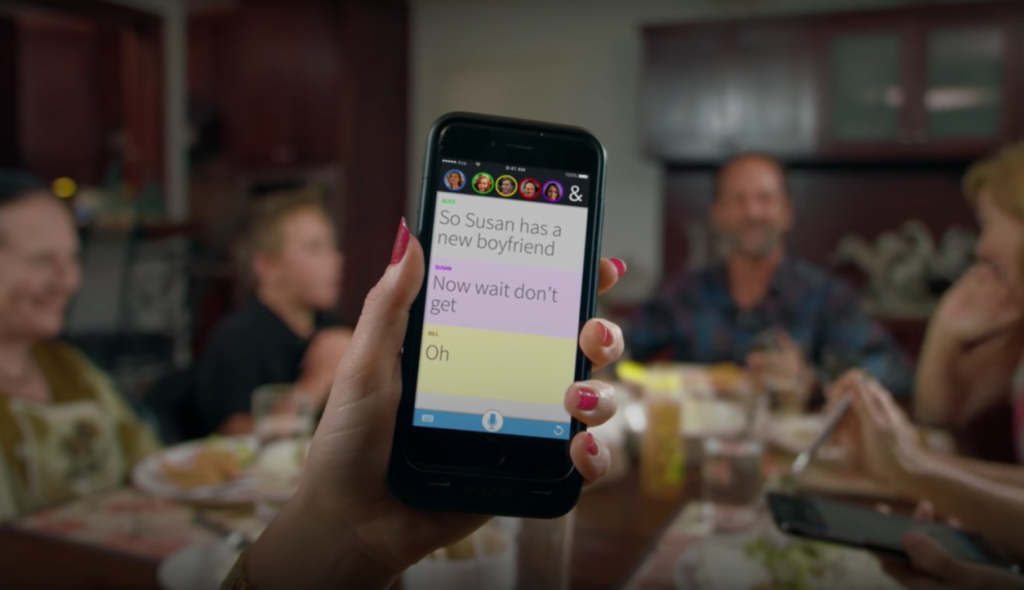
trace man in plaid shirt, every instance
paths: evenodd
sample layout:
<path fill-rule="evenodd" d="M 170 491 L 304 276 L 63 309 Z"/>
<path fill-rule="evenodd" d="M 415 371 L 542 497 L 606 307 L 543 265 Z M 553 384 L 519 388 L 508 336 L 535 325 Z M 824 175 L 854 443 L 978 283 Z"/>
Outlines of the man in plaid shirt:
<path fill-rule="evenodd" d="M 734 362 L 748 367 L 755 374 L 781 382 L 799 383 L 803 403 L 817 387 L 843 369 L 854 365 L 866 369 L 899 397 L 912 393 L 912 366 L 890 335 L 860 309 L 857 293 L 846 284 L 809 263 L 786 257 L 782 239 L 793 224 L 793 208 L 785 188 L 784 172 L 777 161 L 761 155 L 744 155 L 731 160 L 719 171 L 718 190 L 712 209 L 712 221 L 726 248 L 725 262 L 667 280 L 654 299 L 640 307 L 626 335 L 631 354 L 636 360 L 665 359 L 699 363 Z"/>

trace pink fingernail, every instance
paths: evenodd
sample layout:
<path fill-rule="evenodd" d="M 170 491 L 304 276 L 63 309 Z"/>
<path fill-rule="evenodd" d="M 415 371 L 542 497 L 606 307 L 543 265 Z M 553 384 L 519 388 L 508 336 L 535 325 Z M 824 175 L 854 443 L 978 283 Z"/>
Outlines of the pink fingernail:
<path fill-rule="evenodd" d="M 577 405 L 578 408 L 584 410 L 593 410 L 598 404 L 599 398 L 596 392 L 584 386 L 577 386 L 577 390 L 579 397 Z"/>
<path fill-rule="evenodd" d="M 614 336 L 611 330 L 602 322 L 598 322 L 601 327 L 603 331 L 602 338 L 602 344 L 606 347 L 611 345 L 614 340 Z"/>
<path fill-rule="evenodd" d="M 587 452 L 592 456 L 596 456 L 599 454 L 599 450 L 598 445 L 592 434 L 588 432 L 584 435 L 587 437 L 588 446 L 587 447 Z"/>
<path fill-rule="evenodd" d="M 625 263 L 622 259 L 616 258 L 610 258 L 610 262 L 616 267 L 617 273 L 620 277 L 626 273 L 627 267 Z"/>
<path fill-rule="evenodd" d="M 410 234 L 404 216 L 401 220 L 394 244 L 390 264 L 398 264 L 404 257 L 409 242 Z"/>

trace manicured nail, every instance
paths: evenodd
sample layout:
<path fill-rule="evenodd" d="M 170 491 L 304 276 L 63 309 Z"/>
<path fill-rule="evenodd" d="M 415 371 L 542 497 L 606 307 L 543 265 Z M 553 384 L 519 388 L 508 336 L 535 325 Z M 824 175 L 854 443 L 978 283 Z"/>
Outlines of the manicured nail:
<path fill-rule="evenodd" d="M 610 262 L 616 267 L 617 273 L 620 277 L 626 273 L 627 267 L 625 263 L 622 259 L 616 258 L 610 258 Z"/>
<path fill-rule="evenodd" d="M 598 322 L 602 329 L 602 343 L 605 347 L 609 346 L 613 343 L 614 339 L 614 335 L 610 329 L 606 324 L 602 322 Z"/>
<path fill-rule="evenodd" d="M 596 392 L 589 388 L 582 386 L 577 386 L 577 390 L 579 397 L 577 408 L 584 410 L 592 410 L 598 405 L 599 397 Z"/>
<path fill-rule="evenodd" d="M 405 218 L 402 216 L 394 244 L 390 264 L 394 265 L 401 262 L 406 252 L 410 236 L 407 224 Z"/>
<path fill-rule="evenodd" d="M 587 452 L 592 456 L 596 456 L 599 454 L 599 450 L 598 445 L 592 434 L 588 432 L 585 435 L 587 438 L 588 447 L 587 445 Z"/>

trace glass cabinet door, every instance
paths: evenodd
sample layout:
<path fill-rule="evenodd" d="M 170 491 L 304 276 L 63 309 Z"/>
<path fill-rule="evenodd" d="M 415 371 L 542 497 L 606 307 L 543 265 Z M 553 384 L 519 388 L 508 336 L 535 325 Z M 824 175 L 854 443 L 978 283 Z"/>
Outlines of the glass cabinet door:
<path fill-rule="evenodd" d="M 943 28 L 930 31 L 927 40 L 927 83 L 924 96 L 928 140 L 973 139 L 998 139 L 1003 106 L 1003 65 L 1006 42 L 1003 31 L 997 27 L 972 27 L 968 28 Z"/>
<path fill-rule="evenodd" d="M 832 140 L 844 142 L 901 142 L 902 109 L 906 98 L 902 85 L 902 36 L 897 32 L 883 33 L 841 34 L 832 39 L 830 50 L 830 136 Z"/>

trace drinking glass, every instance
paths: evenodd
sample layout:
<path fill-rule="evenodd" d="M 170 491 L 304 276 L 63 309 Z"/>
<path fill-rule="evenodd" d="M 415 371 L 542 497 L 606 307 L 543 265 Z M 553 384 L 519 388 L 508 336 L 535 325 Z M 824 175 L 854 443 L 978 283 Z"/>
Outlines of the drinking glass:
<path fill-rule="evenodd" d="M 557 519 L 519 519 L 515 522 L 518 526 L 518 590 L 568 590 L 570 586 L 570 570 L 575 519 L 575 510 Z"/>
<path fill-rule="evenodd" d="M 640 470 L 641 488 L 644 494 L 652 498 L 673 499 L 682 495 L 685 480 L 685 451 L 683 438 L 680 430 L 681 426 L 683 393 L 681 380 L 677 374 L 666 373 L 649 377 L 645 383 L 644 400 L 646 411 L 646 427 L 642 436 L 640 454 Z"/>
<path fill-rule="evenodd" d="M 750 438 L 727 438 L 714 437 L 703 440 L 702 475 L 703 499 L 712 523 L 717 530 L 734 531 L 746 529 L 758 520 L 758 508 L 762 486 L 762 460 L 764 449 L 762 441 Z"/>
<path fill-rule="evenodd" d="M 297 487 L 301 474 L 313 429 L 313 412 L 309 397 L 289 384 L 272 384 L 259 387 L 254 391 L 251 404 L 256 442 L 256 450 L 253 467 L 257 490 L 255 509 L 257 517 L 265 522 L 271 521 Z"/>

